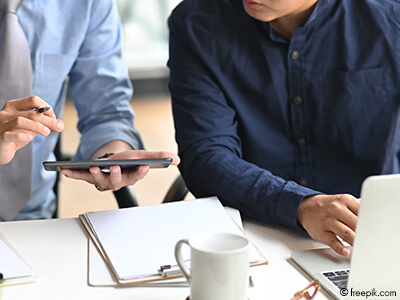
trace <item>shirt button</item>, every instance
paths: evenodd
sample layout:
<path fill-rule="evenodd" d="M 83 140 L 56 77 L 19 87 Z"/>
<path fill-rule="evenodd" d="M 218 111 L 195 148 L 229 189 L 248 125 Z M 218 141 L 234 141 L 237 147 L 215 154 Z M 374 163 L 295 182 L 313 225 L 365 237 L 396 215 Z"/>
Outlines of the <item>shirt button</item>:
<path fill-rule="evenodd" d="M 306 142 L 307 141 L 303 138 L 299 138 L 298 141 L 297 140 L 299 146 L 304 146 Z"/>
<path fill-rule="evenodd" d="M 295 96 L 293 99 L 293 103 L 298 105 L 299 104 L 303 103 L 302 102 L 302 97 L 298 96 Z"/>
<path fill-rule="evenodd" d="M 307 181 L 304 179 L 300 179 L 298 183 L 303 186 L 306 186 L 307 185 Z"/>
<path fill-rule="evenodd" d="M 291 58 L 295 60 L 296 59 L 299 57 L 299 52 L 297 51 L 293 51 L 291 54 Z"/>

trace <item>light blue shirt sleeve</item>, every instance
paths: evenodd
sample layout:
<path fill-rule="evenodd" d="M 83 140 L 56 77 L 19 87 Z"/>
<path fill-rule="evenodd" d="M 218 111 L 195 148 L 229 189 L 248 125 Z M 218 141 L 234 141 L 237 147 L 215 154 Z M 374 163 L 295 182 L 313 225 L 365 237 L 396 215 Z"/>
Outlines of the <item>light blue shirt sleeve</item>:
<path fill-rule="evenodd" d="M 121 27 L 119 23 L 119 18 L 114 5 L 105 10 L 103 5 L 96 4 L 91 13 L 92 22 L 88 26 L 85 38 L 80 48 L 79 56 L 75 62 L 69 75 L 70 79 L 71 94 L 77 108 L 79 119 L 78 129 L 82 134 L 81 142 L 75 159 L 88 159 L 92 156 L 93 152 L 106 143 L 113 140 L 122 140 L 128 143 L 135 149 L 143 148 L 137 133 L 133 129 L 133 120 L 134 116 L 129 101 L 131 94 L 131 87 L 126 66 L 121 60 Z"/>
<path fill-rule="evenodd" d="M 78 128 L 82 136 L 74 159 L 89 159 L 98 148 L 111 140 L 123 140 L 136 149 L 144 149 L 139 133 L 134 128 L 134 115 L 130 103 L 132 89 L 126 65 L 122 53 L 122 37 L 121 26 L 116 4 L 114 0 L 70 0 L 66 1 L 24 0 L 17 14 L 30 46 L 32 63 L 33 92 L 51 105 L 60 119 L 62 115 L 68 88 L 77 109 L 79 118 Z M 53 190 L 56 173 L 45 171 L 41 163 L 46 160 L 54 160 L 54 147 L 58 138 L 58 133 L 51 133 L 49 137 L 37 136 L 33 144 L 33 185 L 32 198 L 16 218 L 16 220 L 46 218 L 51 217 L 55 207 L 55 197 Z"/>

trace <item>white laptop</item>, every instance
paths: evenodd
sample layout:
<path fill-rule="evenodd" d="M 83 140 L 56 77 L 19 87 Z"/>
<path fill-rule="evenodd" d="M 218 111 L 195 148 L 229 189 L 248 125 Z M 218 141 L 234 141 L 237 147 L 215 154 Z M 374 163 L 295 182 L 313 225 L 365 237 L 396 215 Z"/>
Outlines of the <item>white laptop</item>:
<path fill-rule="evenodd" d="M 372 176 L 364 181 L 361 192 L 361 203 L 356 230 L 356 235 L 352 251 L 351 257 L 342 257 L 329 248 L 313 250 L 292 252 L 292 259 L 313 278 L 319 280 L 322 287 L 337 299 L 400 299 L 400 174 Z M 335 284 L 335 277 L 339 277 Z M 348 275 L 348 282 L 345 281 Z"/>

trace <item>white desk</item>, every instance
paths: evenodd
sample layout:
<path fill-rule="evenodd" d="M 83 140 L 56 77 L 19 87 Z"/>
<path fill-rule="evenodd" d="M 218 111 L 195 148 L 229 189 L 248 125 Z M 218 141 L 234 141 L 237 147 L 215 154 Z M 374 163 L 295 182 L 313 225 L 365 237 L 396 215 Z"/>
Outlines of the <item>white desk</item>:
<path fill-rule="evenodd" d="M 59 219 L 55 220 L 9 222 L 1 223 L 0 230 L 12 244 L 21 255 L 39 275 L 39 280 L 34 283 L 4 287 L 0 287 L 0 300 L 7 300 L 36 299 L 40 300 L 69 299 L 94 299 L 98 300 L 107 299 L 153 300 L 158 299 L 185 300 L 190 290 L 186 287 L 150 287 L 92 287 L 87 284 L 87 238 L 78 219 Z M 297 231 L 279 227 L 268 226 L 249 220 L 244 220 L 244 228 L 249 237 L 265 255 L 269 261 L 269 265 L 250 268 L 254 284 L 249 293 L 249 299 L 254 300 L 262 299 L 287 300 L 291 298 L 296 291 L 300 290 L 309 283 L 309 279 L 304 274 L 290 259 L 290 251 L 322 247 L 323 245 L 313 241 Z M 316 299 L 331 299 L 324 291 L 318 294 Z"/>

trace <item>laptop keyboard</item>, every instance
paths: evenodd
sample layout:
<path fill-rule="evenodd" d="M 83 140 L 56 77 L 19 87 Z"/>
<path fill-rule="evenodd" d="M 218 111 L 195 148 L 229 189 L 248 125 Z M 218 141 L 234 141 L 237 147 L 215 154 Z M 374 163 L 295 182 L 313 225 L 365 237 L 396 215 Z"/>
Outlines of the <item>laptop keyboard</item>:
<path fill-rule="evenodd" d="M 328 272 L 321 273 L 336 285 L 339 289 L 343 289 L 347 287 L 348 276 L 349 274 L 349 270 L 345 269 L 347 270 L 340 270 Z"/>

